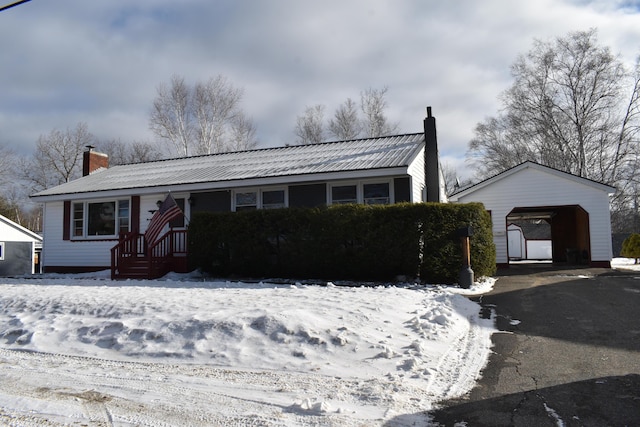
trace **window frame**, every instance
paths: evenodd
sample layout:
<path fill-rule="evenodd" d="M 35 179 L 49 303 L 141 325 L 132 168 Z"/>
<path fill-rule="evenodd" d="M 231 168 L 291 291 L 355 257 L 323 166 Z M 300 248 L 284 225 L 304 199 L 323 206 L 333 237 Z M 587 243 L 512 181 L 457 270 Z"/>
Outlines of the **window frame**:
<path fill-rule="evenodd" d="M 260 190 L 260 194 L 259 201 L 261 209 L 277 209 L 284 208 L 288 207 L 288 190 L 284 187 L 278 187 L 276 188 L 264 188 Z M 267 192 L 271 193 L 280 192 L 283 194 L 282 200 L 282 204 L 276 204 L 272 203 L 268 204 L 268 205 L 264 203 L 264 193 L 268 193 Z"/>
<path fill-rule="evenodd" d="M 78 241 L 85 240 L 110 240 L 117 239 L 121 232 L 131 232 L 132 217 L 131 219 L 132 202 L 130 197 L 122 197 L 124 198 L 94 199 L 71 202 L 70 229 L 70 240 Z M 105 204 L 103 203 L 114 203 L 114 234 L 101 234 L 89 235 L 89 205 Z M 125 219 L 121 214 L 121 203 L 125 201 L 128 205 L 127 210 L 127 231 L 121 230 L 121 219 Z M 75 213 L 82 213 L 77 217 Z M 81 206 L 81 210 L 77 209 L 78 206 Z M 81 234 L 76 233 L 81 229 Z"/>
<path fill-rule="evenodd" d="M 252 187 L 232 190 L 232 211 L 236 212 L 251 209 L 251 207 L 256 206 L 252 209 L 271 209 L 286 208 L 289 206 L 288 193 L 288 187 L 283 187 L 280 186 L 276 187 Z M 264 204 L 264 193 L 268 192 L 283 192 L 283 202 L 281 206 L 276 206 L 276 204 Z M 237 194 L 254 193 L 256 196 L 256 201 L 255 205 L 252 204 L 238 205 L 237 200 Z"/>
<path fill-rule="evenodd" d="M 365 185 L 378 184 L 386 184 L 389 190 L 388 201 L 389 205 L 395 203 L 394 184 L 393 178 L 388 178 L 384 179 L 349 180 L 330 182 L 327 185 L 327 206 L 342 204 L 340 203 L 335 203 L 333 199 L 333 188 L 337 187 L 356 186 L 356 204 L 365 204 L 364 189 Z"/>
<path fill-rule="evenodd" d="M 391 194 L 391 185 L 387 182 L 362 182 L 362 195 L 363 199 L 362 203 L 366 205 L 388 205 L 392 203 Z M 366 193 L 365 188 L 367 186 L 382 185 L 387 184 L 387 197 L 366 197 Z M 385 203 L 372 202 L 374 203 L 368 202 L 369 201 L 383 199 L 387 198 Z"/>
<path fill-rule="evenodd" d="M 334 185 L 330 185 L 329 191 L 329 195 L 328 199 L 331 205 L 338 204 L 353 204 L 353 203 L 357 204 L 359 199 L 358 198 L 358 187 L 357 183 L 342 183 Z M 355 199 L 338 199 L 337 202 L 334 198 L 334 189 L 339 188 L 345 188 L 347 187 L 351 187 L 355 189 Z"/>
<path fill-rule="evenodd" d="M 234 190 L 233 193 L 232 202 L 233 208 L 232 210 L 237 212 L 240 207 L 240 211 L 245 210 L 249 210 L 255 209 L 259 209 L 258 204 L 259 206 L 259 190 L 254 188 L 246 188 L 248 189 Z M 248 194 L 251 193 L 255 194 L 255 204 L 243 204 L 239 205 L 237 199 L 238 195 L 243 194 Z"/>

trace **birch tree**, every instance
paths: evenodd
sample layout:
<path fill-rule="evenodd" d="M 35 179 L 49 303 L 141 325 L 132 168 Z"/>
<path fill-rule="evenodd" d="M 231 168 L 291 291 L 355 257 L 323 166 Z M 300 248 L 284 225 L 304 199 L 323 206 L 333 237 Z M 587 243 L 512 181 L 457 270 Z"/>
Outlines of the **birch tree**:
<path fill-rule="evenodd" d="M 237 146 L 252 146 L 255 142 L 255 132 L 243 134 L 254 139 L 242 141 L 238 140 L 237 125 L 237 117 L 242 116 L 240 121 L 247 127 L 256 129 L 241 109 L 243 90 L 232 85 L 226 77 L 219 75 L 204 82 L 198 82 L 191 86 L 186 83 L 183 77 L 174 75 L 168 84 L 162 83 L 158 86 L 149 121 L 150 128 L 158 138 L 167 142 L 173 154 L 183 156 L 224 152 Z"/>
<path fill-rule="evenodd" d="M 256 136 L 256 128 L 251 119 L 247 117 L 244 113 L 240 112 L 239 114 L 236 114 L 231 124 L 228 140 L 228 147 L 229 151 L 240 151 L 254 149 L 258 143 Z"/>
<path fill-rule="evenodd" d="M 161 139 L 169 143 L 175 153 L 179 156 L 188 156 L 192 148 L 194 131 L 190 98 L 190 90 L 185 83 L 184 78 L 177 75 L 173 75 L 169 85 L 162 83 L 157 87 L 157 96 L 154 101 L 150 119 L 150 128 L 155 135 Z"/>
<path fill-rule="evenodd" d="M 345 102 L 338 107 L 334 114 L 334 116 L 329 122 L 328 129 L 331 136 L 337 140 L 349 140 L 358 138 L 362 130 L 362 124 L 358 115 L 358 106 L 350 97 Z"/>
<path fill-rule="evenodd" d="M 324 113 L 325 107 L 320 104 L 316 105 L 305 109 L 304 115 L 298 116 L 294 132 L 297 138 L 295 142 L 299 145 L 316 144 L 324 141 Z"/>
<path fill-rule="evenodd" d="M 363 114 L 362 127 L 364 134 L 363 136 L 369 138 L 390 135 L 396 132 L 398 127 L 397 124 L 391 123 L 386 116 L 385 113 L 387 106 L 386 96 L 388 89 L 386 86 L 380 89 L 369 88 L 361 93 L 361 109 Z"/>
<path fill-rule="evenodd" d="M 381 89 L 370 88 L 360 93 L 360 105 L 349 98 L 336 109 L 332 118 L 325 124 L 324 117 L 325 106 L 321 104 L 306 108 L 304 114 L 297 117 L 294 133 L 298 144 L 308 144 L 322 142 L 327 135 L 336 140 L 347 140 L 359 138 L 371 138 L 389 135 L 396 133 L 399 125 L 390 121 L 386 114 L 387 105 L 386 96 L 388 89 L 385 87 Z"/>
<path fill-rule="evenodd" d="M 596 29 L 571 33 L 547 42 L 536 40 L 531 50 L 517 59 L 510 69 L 515 82 L 502 95 L 503 112 L 495 117 L 491 117 L 476 126 L 474 138 L 470 141 L 468 156 L 476 166 L 480 177 L 492 175 L 529 159 L 580 176 L 613 185 L 624 185 L 629 179 L 629 163 L 634 148 L 638 141 L 639 107 L 638 65 L 634 71 L 627 70 L 619 57 L 612 54 L 609 48 L 598 44 Z"/>

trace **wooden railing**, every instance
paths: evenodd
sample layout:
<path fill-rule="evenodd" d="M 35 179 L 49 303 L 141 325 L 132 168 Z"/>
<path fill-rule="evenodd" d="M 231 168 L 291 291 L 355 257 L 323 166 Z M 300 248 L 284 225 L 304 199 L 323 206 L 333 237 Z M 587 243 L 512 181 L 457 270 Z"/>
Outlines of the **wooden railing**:
<path fill-rule="evenodd" d="M 171 271 L 185 272 L 187 268 L 187 230 L 170 230 L 153 244 L 148 248 L 149 268 L 149 278 L 155 278 L 160 277 Z"/>
<path fill-rule="evenodd" d="M 111 279 L 126 278 L 141 278 L 154 279 L 162 276 L 170 271 L 186 272 L 188 268 L 187 257 L 187 230 L 170 230 L 153 244 L 148 247 L 144 235 L 137 233 L 128 233 L 122 236 L 118 244 L 111 249 Z"/>

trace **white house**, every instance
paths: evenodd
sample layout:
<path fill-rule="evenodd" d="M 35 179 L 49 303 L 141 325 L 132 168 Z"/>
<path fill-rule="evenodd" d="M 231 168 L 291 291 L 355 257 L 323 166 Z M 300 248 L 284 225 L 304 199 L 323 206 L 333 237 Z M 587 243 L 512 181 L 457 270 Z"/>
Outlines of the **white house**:
<path fill-rule="evenodd" d="M 533 162 L 527 161 L 486 180 L 461 190 L 449 197 L 450 201 L 459 203 L 482 202 L 491 215 L 498 267 L 505 267 L 509 265 L 508 224 L 520 220 L 547 220 L 551 225 L 552 256 L 553 262 L 566 262 L 601 267 L 610 267 L 612 251 L 609 199 L 616 189 L 610 186 L 544 166 Z"/>
<path fill-rule="evenodd" d="M 0 214 L 0 276 L 32 274 L 39 272 L 39 258 L 42 245 L 42 237 L 5 217 Z"/>
<path fill-rule="evenodd" d="M 385 204 L 426 201 L 428 185 L 437 187 L 435 202 L 439 200 L 441 189 L 437 165 L 433 172 L 435 179 L 427 177 L 433 184 L 425 183 L 425 163 L 437 163 L 437 149 L 435 142 L 435 121 L 430 113 L 424 123 L 426 132 L 310 145 L 280 147 L 191 157 L 109 167 L 102 154 L 90 150 L 85 153 L 83 169 L 87 176 L 37 193 L 31 198 L 44 204 L 44 234 L 43 265 L 46 272 L 67 272 L 88 271 L 112 268 L 115 277 L 135 277 L 134 269 L 143 270 L 142 254 L 161 250 L 146 248 L 143 239 L 131 237 L 143 235 L 153 214 L 167 195 L 171 194 L 185 215 L 171 222 L 172 235 L 161 243 L 164 258 L 171 250 L 173 263 L 169 267 L 175 270 L 186 269 L 185 229 L 192 214 L 198 211 L 232 211 L 289 207 L 310 207 L 343 203 Z M 430 153 L 425 153 L 427 134 L 433 135 Z M 154 273 L 142 273 L 139 277 L 150 277 L 163 273 L 158 271 Z"/>

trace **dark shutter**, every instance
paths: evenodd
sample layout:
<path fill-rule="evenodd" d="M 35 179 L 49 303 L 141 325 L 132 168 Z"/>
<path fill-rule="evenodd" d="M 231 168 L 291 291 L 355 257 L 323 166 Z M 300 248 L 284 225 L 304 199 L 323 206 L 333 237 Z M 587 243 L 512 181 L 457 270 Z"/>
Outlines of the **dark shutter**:
<path fill-rule="evenodd" d="M 130 216 L 131 214 L 130 223 L 131 227 L 130 231 L 133 233 L 139 233 L 140 227 L 140 196 L 131 196 L 131 205 Z"/>
<path fill-rule="evenodd" d="M 289 207 L 308 207 L 327 206 L 327 187 L 325 183 L 319 184 L 295 185 L 289 186 Z"/>
<path fill-rule="evenodd" d="M 411 202 L 411 182 L 409 177 L 404 177 L 400 178 L 394 178 L 394 189 L 395 203 L 407 202 Z"/>
<path fill-rule="evenodd" d="M 70 240 L 71 213 L 71 201 L 64 201 L 63 214 L 63 240 Z"/>

